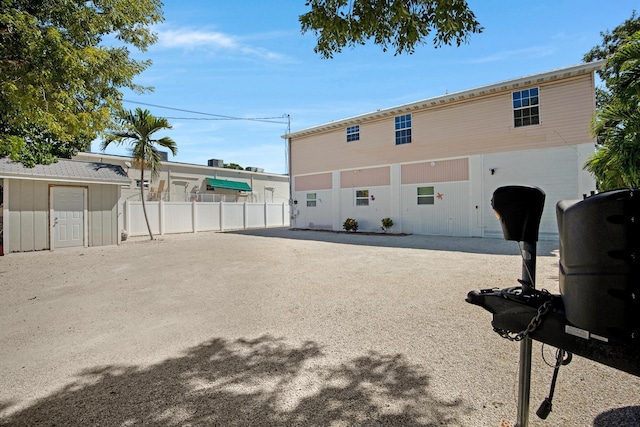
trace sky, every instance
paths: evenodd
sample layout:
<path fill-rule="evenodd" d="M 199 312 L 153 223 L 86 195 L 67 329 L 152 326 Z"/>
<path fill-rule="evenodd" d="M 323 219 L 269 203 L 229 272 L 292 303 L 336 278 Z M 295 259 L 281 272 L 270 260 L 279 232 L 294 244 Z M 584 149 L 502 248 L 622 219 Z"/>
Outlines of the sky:
<path fill-rule="evenodd" d="M 165 21 L 153 27 L 159 40 L 145 52 L 131 51 L 135 59 L 151 59 L 154 64 L 135 78 L 135 83 L 155 89 L 143 95 L 124 90 L 124 108 L 146 108 L 157 117 L 166 117 L 172 126 L 171 130 L 159 132 L 157 136 L 170 136 L 178 145 L 178 154 L 168 159 L 178 162 L 206 165 L 209 158 L 248 167 L 257 167 L 274 174 L 287 174 L 285 134 L 329 122 L 407 103 L 579 64 L 585 53 L 602 41 L 601 32 L 613 29 L 628 19 L 639 4 L 630 0 L 539 0 L 531 2 L 468 0 L 469 6 L 484 29 L 483 33 L 471 35 L 467 45 L 434 48 L 430 41 L 417 47 L 414 54 L 395 55 L 372 43 L 347 49 L 330 59 L 323 59 L 314 50 L 316 39 L 313 33 L 301 34 L 298 17 L 308 11 L 304 0 L 224 0 L 165 0 L 163 8 Z M 104 151 L 109 154 L 127 155 L 127 148 L 114 146 Z M 94 142 L 92 150 L 98 152 L 100 143 Z"/>

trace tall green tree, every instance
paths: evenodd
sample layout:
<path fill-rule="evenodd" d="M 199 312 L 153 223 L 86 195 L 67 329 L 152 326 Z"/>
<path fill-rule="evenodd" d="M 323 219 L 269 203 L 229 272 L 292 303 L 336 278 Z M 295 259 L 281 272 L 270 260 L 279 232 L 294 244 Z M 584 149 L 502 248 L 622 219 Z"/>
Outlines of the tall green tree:
<path fill-rule="evenodd" d="M 635 33 L 640 30 L 640 19 L 634 10 L 629 18 L 612 30 L 607 30 L 600 33 L 602 40 L 601 44 L 594 47 L 584 55 L 583 60 L 589 62 L 606 59 L 615 53 L 619 48 L 623 44 Z M 612 95 L 610 90 L 605 87 L 596 87 L 596 105 L 598 108 L 604 105 L 610 101 Z M 613 70 L 610 65 L 606 65 L 601 69 L 596 72 L 604 83 L 612 76 Z"/>
<path fill-rule="evenodd" d="M 109 132 L 101 145 L 103 152 L 112 142 L 119 145 L 126 144 L 131 145 L 131 154 L 136 168 L 140 169 L 140 193 L 144 215 L 150 239 L 154 239 L 147 215 L 144 192 L 145 169 L 149 171 L 152 180 L 158 177 L 161 167 L 161 155 L 156 145 L 169 149 L 174 157 L 177 153 L 177 145 L 170 137 L 153 138 L 154 134 L 159 131 L 172 128 L 167 119 L 155 117 L 146 109 L 138 108 L 134 111 L 123 111 L 120 116 L 119 129 Z"/>
<path fill-rule="evenodd" d="M 620 30 L 616 33 L 622 38 L 611 42 L 610 50 L 603 49 L 602 52 L 610 51 L 602 74 L 606 87 L 606 97 L 601 100 L 591 124 L 591 132 L 598 142 L 598 148 L 595 154 L 586 161 L 585 168 L 595 176 L 599 190 L 608 190 L 627 187 L 640 187 L 640 26 L 634 12 L 633 21 L 627 20 L 623 25 L 626 29 L 638 27 L 638 31 L 628 35 Z"/>
<path fill-rule="evenodd" d="M 301 28 L 303 34 L 311 30 L 317 37 L 317 44 L 314 50 L 324 58 L 332 58 L 334 53 L 340 53 L 344 47 L 352 47 L 364 44 L 371 39 L 385 51 L 391 47 L 397 54 L 414 53 L 416 45 L 424 44 L 431 34 L 434 47 L 454 44 L 458 46 L 467 42 L 470 35 L 474 33 L 481 33 L 483 29 L 468 6 L 466 0 L 306 0 L 306 6 L 310 7 L 310 11 L 300 16 Z"/>
<path fill-rule="evenodd" d="M 157 39 L 150 26 L 163 20 L 161 0 L 101 0 L 83 1 L 61 0 L 0 0 L 0 156 L 8 156 L 29 166 L 39 163 L 50 163 L 58 157 L 70 157 L 83 150 L 108 127 L 112 112 L 121 108 L 122 95 L 119 89 L 124 88 L 140 91 L 150 89 L 133 84 L 133 78 L 149 66 L 151 61 L 137 61 L 130 58 L 129 45 L 143 52 Z M 110 46 L 102 44 L 106 38 Z"/>

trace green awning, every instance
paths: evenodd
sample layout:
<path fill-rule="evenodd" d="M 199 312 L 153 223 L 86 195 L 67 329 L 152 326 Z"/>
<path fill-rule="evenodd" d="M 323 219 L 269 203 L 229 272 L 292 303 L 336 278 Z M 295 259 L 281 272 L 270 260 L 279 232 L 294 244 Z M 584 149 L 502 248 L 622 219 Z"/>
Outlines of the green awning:
<path fill-rule="evenodd" d="M 207 182 L 211 187 L 231 190 L 242 191 L 251 191 L 251 187 L 247 183 L 227 180 L 218 179 L 210 178 L 206 178 Z"/>

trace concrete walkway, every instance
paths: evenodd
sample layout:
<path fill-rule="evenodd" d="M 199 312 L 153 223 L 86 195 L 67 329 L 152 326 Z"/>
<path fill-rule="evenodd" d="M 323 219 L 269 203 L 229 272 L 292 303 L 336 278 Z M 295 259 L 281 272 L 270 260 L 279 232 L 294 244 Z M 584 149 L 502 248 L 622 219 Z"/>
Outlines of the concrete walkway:
<path fill-rule="evenodd" d="M 23 426 L 341 426 L 366 425 L 429 426 L 499 426 L 502 419 L 515 420 L 518 345 L 504 340 L 491 330 L 489 313 L 464 301 L 467 291 L 485 288 L 515 286 L 521 266 L 516 244 L 500 240 L 410 236 L 375 236 L 277 229 L 228 233 L 206 233 L 164 236 L 152 242 L 139 238 L 126 241 L 122 246 L 14 254 L 0 258 L 0 425 Z M 544 423 L 533 414 L 548 392 L 552 371 L 542 360 L 540 344 L 534 343 L 531 426 L 581 426 L 640 425 L 640 379 L 577 357 L 560 371 L 553 411 Z M 557 293 L 557 243 L 539 243 L 538 286 Z M 545 347 L 544 356 L 551 362 L 554 351 Z"/>

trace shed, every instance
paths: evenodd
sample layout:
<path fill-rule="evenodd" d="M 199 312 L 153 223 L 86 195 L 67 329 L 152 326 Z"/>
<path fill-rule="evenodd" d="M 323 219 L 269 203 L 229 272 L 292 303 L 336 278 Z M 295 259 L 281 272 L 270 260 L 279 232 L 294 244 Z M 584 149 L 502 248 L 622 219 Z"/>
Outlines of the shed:
<path fill-rule="evenodd" d="M 121 186 L 130 184 L 130 179 L 121 166 L 112 164 L 61 159 L 56 163 L 28 168 L 7 158 L 0 158 L 0 252 L 6 253 L 77 247 L 114 245 L 120 243 L 118 202 L 121 194 Z"/>

